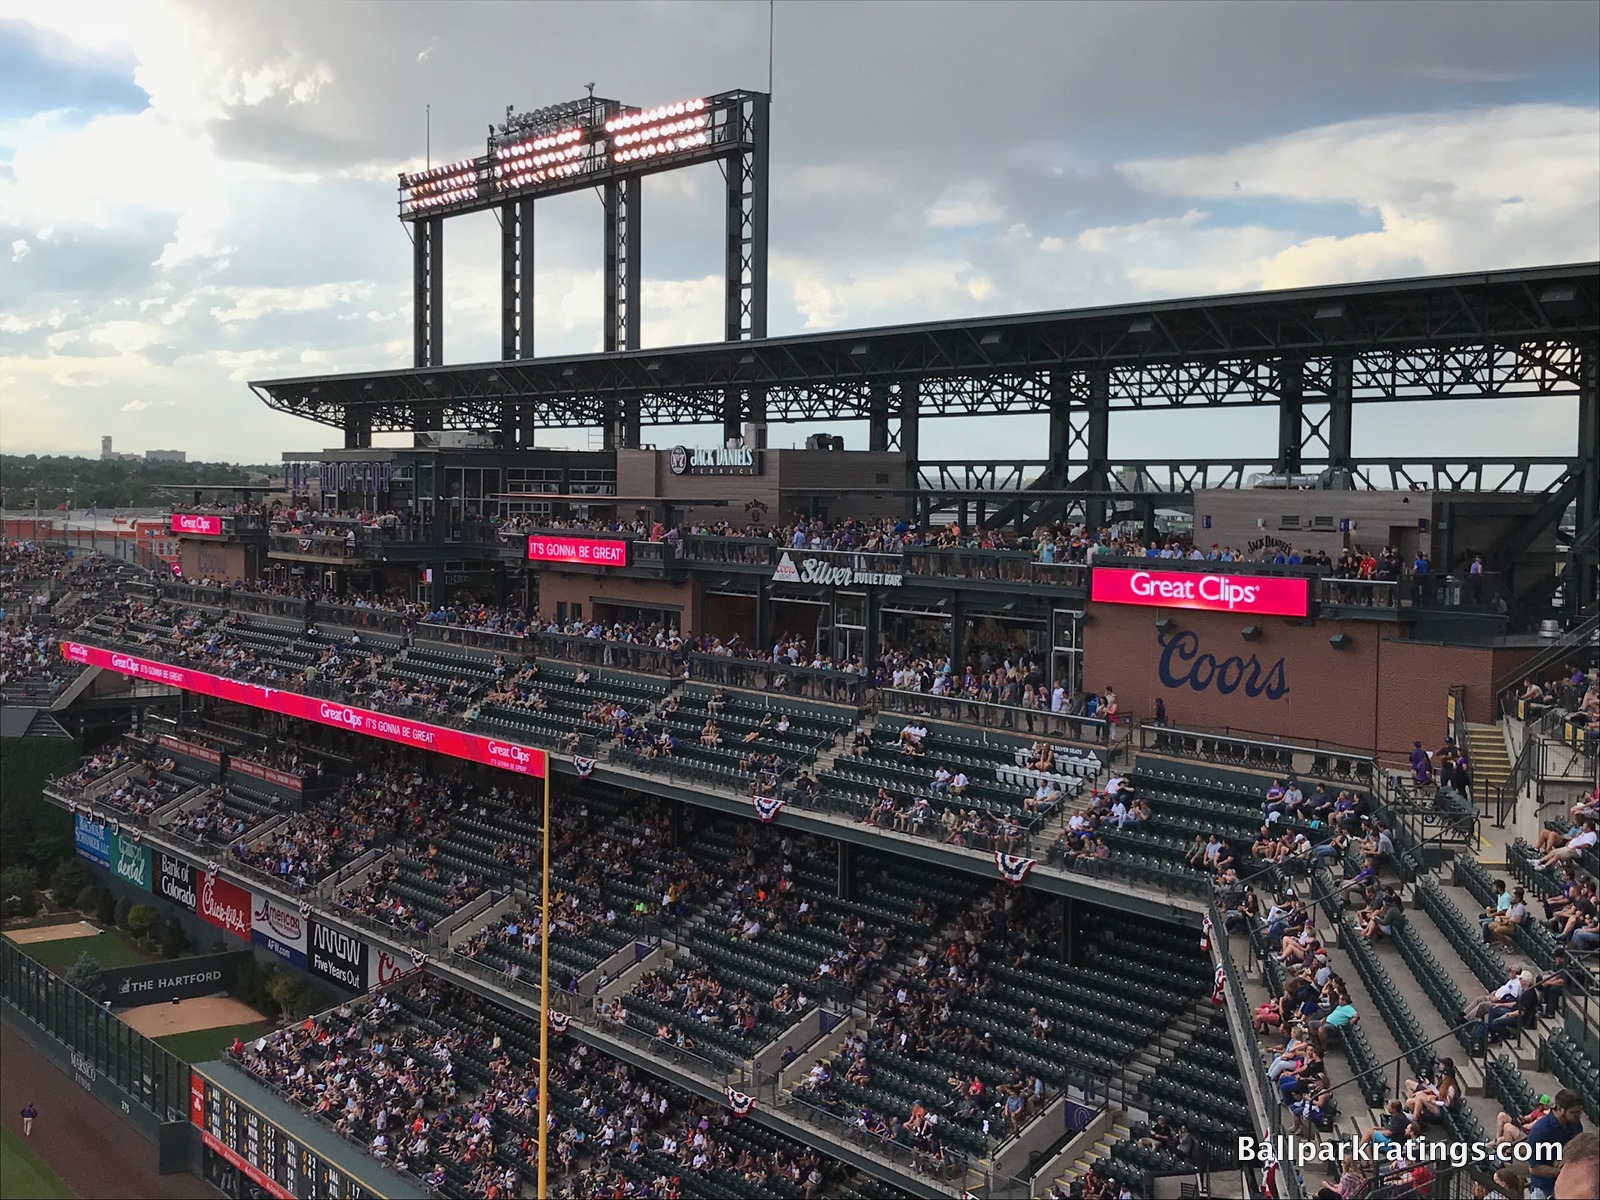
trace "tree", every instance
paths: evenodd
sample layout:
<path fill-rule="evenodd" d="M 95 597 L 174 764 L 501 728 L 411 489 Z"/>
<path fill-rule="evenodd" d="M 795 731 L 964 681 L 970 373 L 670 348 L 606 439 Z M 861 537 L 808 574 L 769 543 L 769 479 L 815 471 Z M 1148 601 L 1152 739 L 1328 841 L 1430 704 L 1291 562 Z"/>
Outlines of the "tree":
<path fill-rule="evenodd" d="M 128 915 L 128 929 L 138 939 L 142 940 L 150 934 L 157 918 L 157 913 L 151 905 L 141 903 L 131 906 Z"/>
<path fill-rule="evenodd" d="M 277 971 L 269 983 L 267 989 L 269 996 L 281 1009 L 284 1016 L 293 1017 L 300 1015 L 307 996 L 307 987 L 305 983 L 288 971 Z"/>
<path fill-rule="evenodd" d="M 161 949 L 164 956 L 170 959 L 182 956 L 188 948 L 188 939 L 180 919 L 174 918 L 165 925 L 162 937 Z"/>
<path fill-rule="evenodd" d="M 108 887 L 102 886 L 97 889 L 98 892 L 95 911 L 97 921 L 102 927 L 110 928 L 116 924 L 117 899 Z"/>
<path fill-rule="evenodd" d="M 102 968 L 97 958 L 85 951 L 64 974 L 64 981 L 69 985 L 85 992 L 93 993 L 98 983 L 99 974 Z"/>
<path fill-rule="evenodd" d="M 12 866 L 0 871 L 0 902 L 4 902 L 8 916 L 14 907 L 17 915 L 31 918 L 38 910 L 37 884 L 39 879 L 33 868 L 25 866 Z"/>
<path fill-rule="evenodd" d="M 128 918 L 132 903 L 128 897 L 124 895 L 116 900 L 114 919 L 114 924 L 119 928 L 126 930 L 128 926 Z"/>
<path fill-rule="evenodd" d="M 76 898 L 75 906 L 78 910 L 86 915 L 94 914 L 98 909 L 99 889 L 95 884 L 91 883 L 82 888 Z"/>
<path fill-rule="evenodd" d="M 50 891 L 55 905 L 60 908 L 67 908 L 72 906 L 86 886 L 90 885 L 92 881 L 87 869 L 79 859 L 73 857 L 62 861 L 55 870 L 51 878 Z"/>

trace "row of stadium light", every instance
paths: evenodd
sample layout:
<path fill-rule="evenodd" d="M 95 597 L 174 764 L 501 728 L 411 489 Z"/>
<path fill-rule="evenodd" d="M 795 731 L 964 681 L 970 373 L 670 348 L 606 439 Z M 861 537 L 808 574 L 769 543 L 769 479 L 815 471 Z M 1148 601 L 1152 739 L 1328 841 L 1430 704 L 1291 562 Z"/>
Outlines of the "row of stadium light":
<path fill-rule="evenodd" d="M 627 114 L 608 120 L 605 125 L 605 131 L 610 134 L 691 114 L 701 112 L 706 108 L 706 99 L 698 98 L 692 100 L 665 105 L 650 110 Z"/>
<path fill-rule="evenodd" d="M 450 186 L 456 176 L 476 177 L 476 166 L 474 160 L 469 159 L 406 176 L 404 180 L 405 185 L 409 190 L 417 192 L 428 191 Z"/>
<path fill-rule="evenodd" d="M 709 116 L 702 113 L 632 132 L 613 135 L 612 146 L 618 149 L 656 139 L 675 136 L 703 129 L 709 124 Z"/>
<path fill-rule="evenodd" d="M 636 148 L 619 150 L 613 153 L 612 162 L 619 164 L 652 158 L 664 154 L 710 145 L 711 137 L 709 132 L 703 131 L 696 134 L 691 134 L 659 141 L 653 141 Z"/>
<path fill-rule="evenodd" d="M 584 130 L 573 128 L 537 138 L 499 147 L 494 153 L 497 158 L 504 159 L 520 157 L 532 152 L 536 152 L 569 145 L 582 140 L 584 136 Z"/>
<path fill-rule="evenodd" d="M 506 175 L 497 179 L 497 188 L 502 191 L 509 191 L 554 179 L 570 176 L 583 170 L 585 165 L 581 160 L 562 163 L 541 169 L 529 169 L 514 175 Z"/>
<path fill-rule="evenodd" d="M 555 163 L 560 163 L 583 157 L 587 148 L 581 143 L 538 153 L 530 152 L 507 159 L 493 168 L 493 173 L 496 178 L 519 173 L 529 169 L 536 169 Z"/>
<path fill-rule="evenodd" d="M 478 196 L 478 169 L 474 160 L 464 160 L 411 175 L 406 177 L 407 207 L 410 212 L 474 199 Z"/>

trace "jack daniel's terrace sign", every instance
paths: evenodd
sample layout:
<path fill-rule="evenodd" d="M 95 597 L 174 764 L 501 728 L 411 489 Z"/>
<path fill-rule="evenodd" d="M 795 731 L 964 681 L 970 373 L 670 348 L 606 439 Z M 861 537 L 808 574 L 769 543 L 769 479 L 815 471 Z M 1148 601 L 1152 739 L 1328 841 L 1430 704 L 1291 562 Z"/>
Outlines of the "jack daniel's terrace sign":
<path fill-rule="evenodd" d="M 773 582 L 805 585 L 821 588 L 833 586 L 900 586 L 903 581 L 902 573 L 864 569 L 869 566 L 882 565 L 899 561 L 892 556 L 840 554 L 837 562 L 805 554 L 796 557 L 785 551 L 772 575 Z"/>

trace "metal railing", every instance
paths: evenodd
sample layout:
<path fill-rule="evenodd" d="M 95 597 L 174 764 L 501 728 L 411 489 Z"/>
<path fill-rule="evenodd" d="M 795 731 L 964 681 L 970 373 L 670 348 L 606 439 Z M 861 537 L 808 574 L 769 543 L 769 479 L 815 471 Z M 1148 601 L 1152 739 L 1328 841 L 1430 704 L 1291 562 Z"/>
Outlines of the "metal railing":
<path fill-rule="evenodd" d="M 1133 735 L 1132 723 L 1124 726 L 1121 734 L 1108 733 L 1108 721 L 1071 712 L 969 699 L 953 695 L 942 696 L 909 689 L 881 688 L 871 692 L 879 711 L 926 717 L 931 720 L 944 720 L 1029 736 L 1065 738 L 1072 741 L 1104 745 Z"/>
<path fill-rule="evenodd" d="M 835 703 L 861 705 L 866 687 L 866 676 L 849 672 L 804 667 L 757 658 L 742 658 L 697 652 L 688 655 L 688 678 L 699 683 L 734 687 Z"/>

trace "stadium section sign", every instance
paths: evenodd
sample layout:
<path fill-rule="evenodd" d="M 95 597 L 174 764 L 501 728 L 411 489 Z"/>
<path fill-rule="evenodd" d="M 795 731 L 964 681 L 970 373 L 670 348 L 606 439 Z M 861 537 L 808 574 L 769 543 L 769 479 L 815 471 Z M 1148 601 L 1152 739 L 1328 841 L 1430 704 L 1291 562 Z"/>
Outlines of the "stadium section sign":
<path fill-rule="evenodd" d="M 105 668 L 129 676 L 294 717 L 539 778 L 545 775 L 547 757 L 545 751 L 514 743 L 289 692 L 259 684 L 228 679 L 186 667 L 175 666 L 75 642 L 60 642 L 61 655 L 68 661 Z"/>
<path fill-rule="evenodd" d="M 604 567 L 624 567 L 628 565 L 629 545 L 626 540 L 603 539 L 542 535 L 529 536 L 526 556 L 530 561 Z"/>
<path fill-rule="evenodd" d="M 1302 617 L 1310 613 L 1310 579 L 1302 577 L 1260 576 L 1095 566 L 1092 571 L 1090 597 L 1092 602 L 1226 612 L 1240 615 Z"/>

